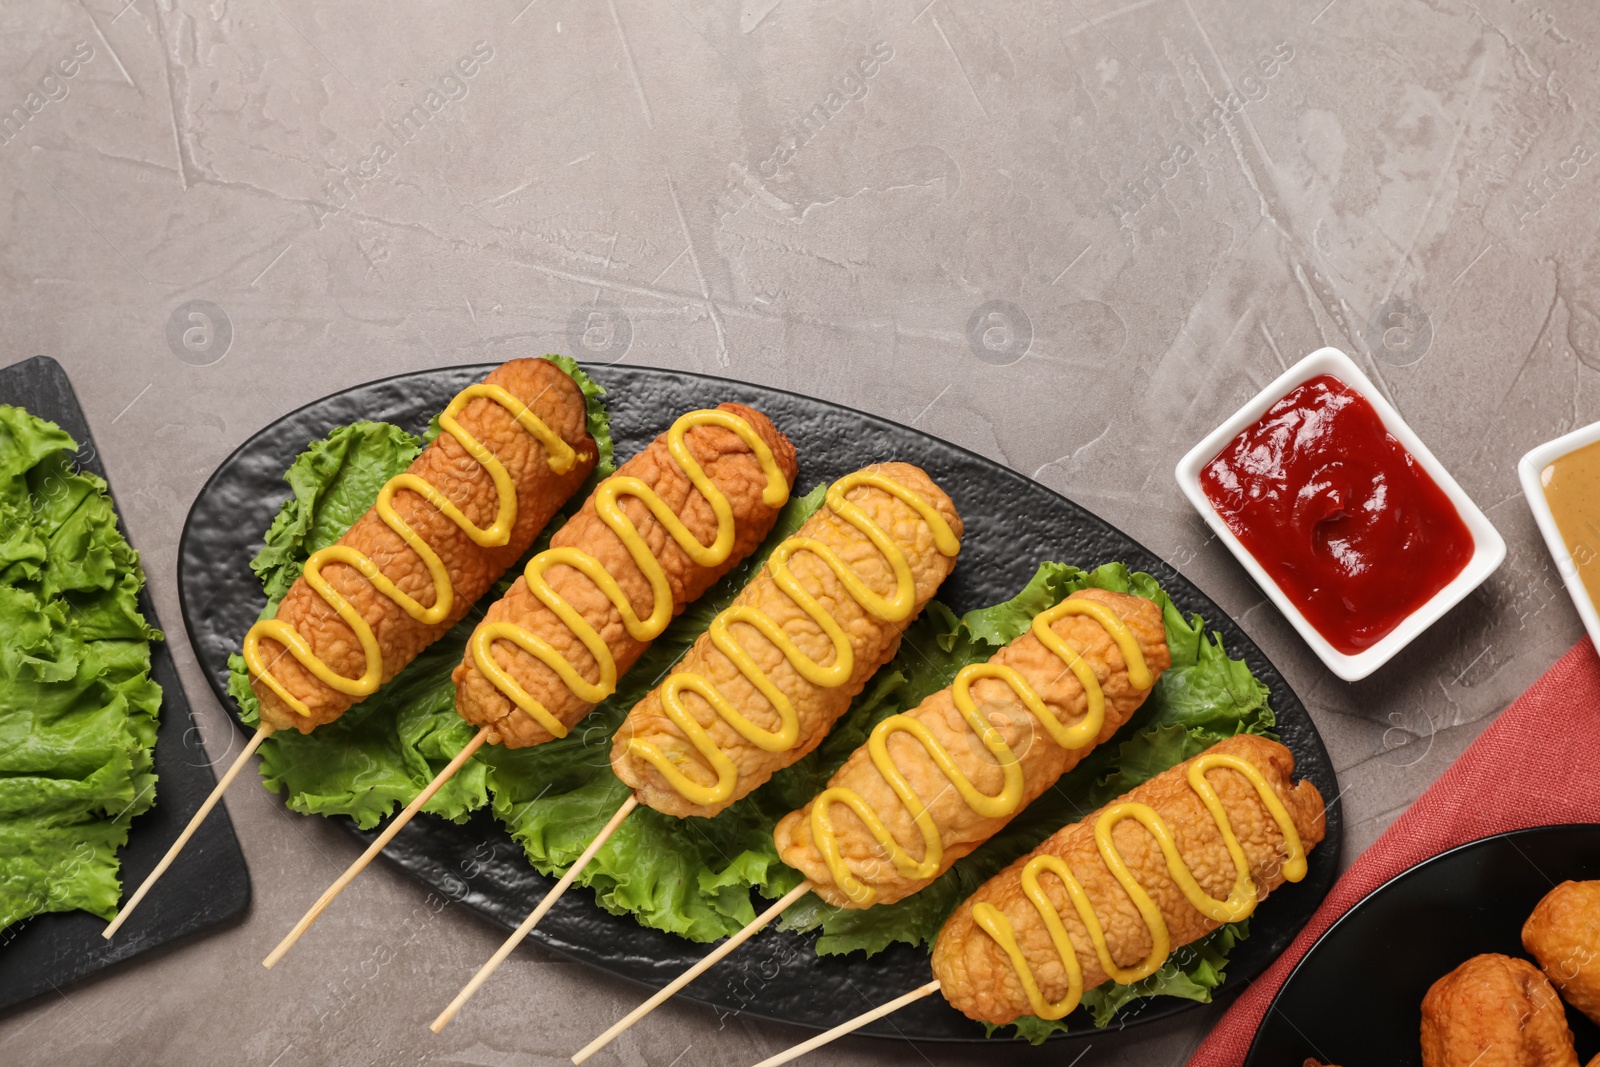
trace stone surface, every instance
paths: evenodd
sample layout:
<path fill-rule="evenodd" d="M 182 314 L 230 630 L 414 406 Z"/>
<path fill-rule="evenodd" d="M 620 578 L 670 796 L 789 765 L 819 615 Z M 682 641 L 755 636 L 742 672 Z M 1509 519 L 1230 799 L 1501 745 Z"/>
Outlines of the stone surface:
<path fill-rule="evenodd" d="M 402 370 L 550 351 L 724 375 L 815 394 L 921 428 L 1006 463 L 1094 509 L 1173 563 L 1234 615 L 1280 666 L 1318 720 L 1343 780 L 1348 856 L 1371 841 L 1582 629 L 1519 495 L 1514 462 L 1528 447 L 1600 417 L 1600 263 L 1593 241 L 1600 10 L 1577 1 L 1077 0 L 1048 6 L 760 0 L 735 7 L 640 0 L 354 4 L 172 0 L 29 1 L 0 8 L 0 268 L 6 363 L 48 352 L 71 371 L 165 619 L 178 619 L 173 569 L 183 514 L 212 467 L 256 429 L 328 391 Z M 342 832 L 245 788 L 228 799 L 256 881 L 250 920 L 0 1019 L 0 1059 L 9 1064 L 554 1064 L 637 1000 L 634 988 L 532 951 L 517 954 L 459 1022 L 435 1039 L 424 1023 L 500 937 L 381 866 L 368 873 L 270 976 L 257 962 L 357 848 Z M 1182 500 L 1170 472 L 1180 454 L 1289 362 L 1324 343 L 1352 351 L 1507 538 L 1509 560 L 1482 589 L 1374 678 L 1350 686 L 1324 670 Z M 595 1063 L 736 1067 L 777 1051 L 798 1033 L 669 1005 Z M 1084 1051 L 1083 1065 L 1180 1062 L 1214 1016 L 1203 1012 Z M 1023 1051 L 844 1042 L 811 1063 L 1059 1061 Z M 214 756 L 237 743 L 176 628 L 173 648 Z"/>

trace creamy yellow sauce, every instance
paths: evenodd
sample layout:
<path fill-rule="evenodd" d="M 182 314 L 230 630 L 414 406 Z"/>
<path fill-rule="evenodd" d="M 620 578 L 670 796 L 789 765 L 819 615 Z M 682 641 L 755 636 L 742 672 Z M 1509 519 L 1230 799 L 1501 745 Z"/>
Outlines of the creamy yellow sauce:
<path fill-rule="evenodd" d="M 788 501 L 789 485 L 767 444 L 747 421 L 723 410 L 700 410 L 682 415 L 667 432 L 668 451 L 698 493 L 711 505 L 718 524 L 713 543 L 703 546 L 652 488 L 638 478 L 615 475 L 603 481 L 593 494 L 600 519 L 615 533 L 653 590 L 652 613 L 642 620 L 617 582 L 596 558 L 570 545 L 546 550 L 531 558 L 524 572 L 529 590 L 566 625 L 599 664 L 599 679 L 588 681 L 560 651 L 516 623 L 501 621 L 478 626 L 469 643 L 474 663 L 499 691 L 556 738 L 567 736 L 568 728 L 492 659 L 491 648 L 496 640 L 508 640 L 555 671 L 573 695 L 588 704 L 600 703 L 616 690 L 618 669 L 608 644 L 579 611 L 557 593 L 544 576 L 549 568 L 565 563 L 588 577 L 617 609 L 630 636 L 639 641 L 651 641 L 663 631 L 672 619 L 673 595 L 664 570 L 618 501 L 629 496 L 642 502 L 682 550 L 700 567 L 716 567 L 730 558 L 736 533 L 731 504 L 694 458 L 684 437 L 694 426 L 718 426 L 734 432 L 754 453 L 767 480 L 762 501 L 773 509 Z"/>
<path fill-rule="evenodd" d="M 1593 602 L 1600 608 L 1600 441 L 1577 449 L 1557 459 L 1541 472 L 1541 482 L 1546 499 L 1579 577 Z"/>
<path fill-rule="evenodd" d="M 514 482 L 502 463 L 455 418 L 473 398 L 485 397 L 499 404 L 546 449 L 549 469 L 558 474 L 569 472 L 579 459 L 573 448 L 533 413 L 524 402 L 500 386 L 480 382 L 460 392 L 439 417 L 440 431 L 453 437 L 469 455 L 489 472 L 497 494 L 496 521 L 486 529 L 478 527 L 429 482 L 406 471 L 392 478 L 381 488 L 374 508 L 378 515 L 424 563 L 434 584 L 433 604 L 425 607 L 393 584 L 369 557 L 347 545 L 335 544 L 313 553 L 304 565 L 303 577 L 355 634 L 365 656 L 365 672 L 358 679 L 340 675 L 319 658 L 292 625 L 277 619 L 258 621 L 245 636 L 242 653 L 251 673 L 299 715 L 310 716 L 310 709 L 271 674 L 259 648 L 263 637 L 277 641 L 311 674 L 340 693 L 361 698 L 375 691 L 382 682 L 383 662 L 376 636 L 367 621 L 320 573 L 325 564 L 338 561 L 356 568 L 376 589 L 424 625 L 438 625 L 452 613 L 454 591 L 448 571 L 436 552 L 393 509 L 393 495 L 403 488 L 418 493 L 483 548 L 507 544 L 518 513 Z"/>
<path fill-rule="evenodd" d="M 767 752 L 791 751 L 799 741 L 799 716 L 790 700 L 732 635 L 733 623 L 749 624 L 783 653 L 790 665 L 806 680 L 825 689 L 846 683 L 854 672 L 853 648 L 836 619 L 804 589 L 787 564 L 796 553 L 810 552 L 830 568 L 853 599 L 872 615 L 887 622 L 905 621 L 915 610 L 915 584 L 905 552 L 861 509 L 845 498 L 850 489 L 864 484 L 887 492 L 913 507 L 933 531 L 935 547 L 948 558 L 959 552 L 959 539 L 935 508 L 909 489 L 877 472 L 858 470 L 830 486 L 825 505 L 867 537 L 889 563 L 896 577 L 896 591 L 888 599 L 875 594 L 826 544 L 798 535 L 786 539 L 774 550 L 767 565 L 774 583 L 817 624 L 833 645 L 833 663 L 823 666 L 805 655 L 770 616 L 748 605 L 737 605 L 720 612 L 709 627 L 709 639 L 772 706 L 780 720 L 777 730 L 768 730 L 750 721 L 702 674 L 688 670 L 672 673 L 660 689 L 663 710 L 718 776 L 715 785 L 703 785 L 686 776 L 658 747 L 636 738 L 630 740 L 627 752 L 653 765 L 676 791 L 696 805 L 723 803 L 733 795 L 738 778 L 736 766 L 697 721 L 682 699 L 684 691 L 697 693 L 742 737 Z"/>
<path fill-rule="evenodd" d="M 1091 617 L 1107 631 L 1123 654 L 1132 686 L 1146 690 L 1155 683 L 1138 642 L 1124 622 L 1106 606 L 1092 601 L 1067 599 L 1033 618 L 1032 634 L 1073 672 L 1084 689 L 1087 707 L 1083 719 L 1069 727 L 1056 719 L 1035 689 L 1014 669 L 991 662 L 970 665 L 959 671 L 951 686 L 953 702 L 980 742 L 993 756 L 1005 775 L 1001 791 L 991 796 L 979 791 L 925 725 L 908 714 L 897 714 L 876 725 L 866 744 L 872 762 L 910 814 L 924 841 L 923 858 L 916 861 L 895 839 L 881 818 L 855 790 L 830 786 L 815 799 L 811 813 L 812 836 L 837 887 L 857 906 L 870 906 L 877 892 L 858 879 L 841 853 L 831 810 L 836 802 L 853 810 L 903 877 L 919 880 L 932 878 L 943 863 L 943 841 L 932 814 L 889 755 L 888 740 L 896 732 L 914 737 L 972 810 L 987 818 L 1007 818 L 1021 807 L 1024 783 L 1020 762 L 997 729 L 983 717 L 970 691 L 974 682 L 987 677 L 1003 681 L 1028 708 L 1057 745 L 1074 750 L 1094 743 L 1104 724 L 1104 693 L 1092 668 L 1051 626 L 1068 614 Z"/>
<path fill-rule="evenodd" d="M 1044 923 L 1068 980 L 1068 994 L 1055 1004 L 1046 1000 L 1004 913 L 985 901 L 972 906 L 973 920 L 1006 952 L 1030 1002 L 1031 1013 L 1048 1020 L 1063 1018 L 1078 1006 L 1084 990 L 1078 952 L 1040 880 L 1046 872 L 1060 880 L 1085 928 L 1103 970 L 1116 983 L 1129 985 L 1156 972 L 1172 953 L 1171 935 L 1160 908 L 1133 876 L 1111 838 L 1114 828 L 1128 818 L 1143 825 L 1160 847 L 1169 873 L 1191 905 L 1218 924 L 1232 922 L 1252 915 L 1258 901 L 1258 889 L 1220 798 L 1205 777 L 1209 770 L 1223 766 L 1239 772 L 1250 782 L 1284 835 L 1286 858 L 1282 869 L 1288 882 L 1303 880 L 1307 868 L 1305 852 L 1293 819 L 1258 769 L 1242 758 L 1221 752 L 1197 756 L 1190 766 L 1186 778 L 1217 824 L 1235 869 L 1235 883 L 1226 901 L 1213 898 L 1202 889 L 1179 851 L 1171 828 L 1152 807 L 1136 802 L 1122 802 L 1106 808 L 1095 822 L 1094 837 L 1100 856 L 1140 913 L 1150 933 L 1153 949 L 1141 963 L 1127 969 L 1118 965 L 1112 957 L 1104 929 L 1080 882 L 1057 855 L 1040 854 L 1025 864 L 1020 875 L 1024 891 Z"/>

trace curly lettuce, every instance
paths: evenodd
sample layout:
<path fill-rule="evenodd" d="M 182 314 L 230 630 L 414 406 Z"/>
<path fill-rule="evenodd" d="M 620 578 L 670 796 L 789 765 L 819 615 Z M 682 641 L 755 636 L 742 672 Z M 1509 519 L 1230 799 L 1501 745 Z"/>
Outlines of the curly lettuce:
<path fill-rule="evenodd" d="M 39 913 L 83 909 L 109 920 L 115 913 L 121 890 L 117 851 L 126 843 L 131 821 L 154 805 L 156 782 L 153 759 L 162 691 L 150 677 L 150 641 L 163 639 L 143 618 L 136 601 L 145 579 L 138 557 L 121 533 L 105 481 L 72 465 L 77 443 L 60 428 L 17 407 L 0 405 L 0 630 L 6 637 L 0 644 L 0 929 Z"/>

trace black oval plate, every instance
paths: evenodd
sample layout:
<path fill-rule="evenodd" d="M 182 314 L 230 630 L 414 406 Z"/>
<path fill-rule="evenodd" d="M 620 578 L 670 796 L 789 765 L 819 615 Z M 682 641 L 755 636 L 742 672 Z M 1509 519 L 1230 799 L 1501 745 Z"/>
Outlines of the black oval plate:
<path fill-rule="evenodd" d="M 1329 798 L 1338 794 L 1333 767 L 1306 711 L 1277 670 L 1229 617 L 1164 562 L 1100 518 L 1012 470 L 927 434 L 830 403 L 763 386 L 650 368 L 595 366 L 585 368 L 607 389 L 618 459 L 637 453 L 684 411 L 735 400 L 762 410 L 796 444 L 803 487 L 829 481 L 871 462 L 901 458 L 921 465 L 957 501 L 966 525 L 960 564 L 938 596 L 959 613 L 1014 596 L 1044 559 L 1064 560 L 1088 568 L 1114 560 L 1155 575 L 1184 612 L 1200 612 L 1269 687 L 1281 737 L 1295 754 L 1299 772 Z M 227 661 L 265 601 L 248 563 L 287 492 L 281 474 L 306 445 L 340 425 L 363 419 L 385 420 L 419 433 L 456 392 L 485 375 L 492 364 L 422 371 L 358 386 L 307 405 L 254 435 L 219 467 L 192 505 L 180 547 L 180 593 L 184 617 L 200 665 L 226 708 Z M 826 1029 L 862 1011 L 864 1001 L 883 1002 L 929 980 L 927 951 L 900 944 L 878 955 L 818 958 L 800 938 L 768 929 L 683 994 L 722 1013 L 742 1012 L 799 1025 Z M 420 817 L 405 828 L 383 854 L 413 876 L 508 929 L 515 928 L 552 883 L 524 863 L 521 850 L 485 810 L 464 825 Z M 707 948 L 600 911 L 586 891 L 565 895 L 531 936 L 548 949 L 655 988 L 664 986 L 703 955 Z M 1252 936 L 1233 951 L 1227 986 L 1238 989 L 1281 953 L 1322 900 L 1336 875 L 1342 821 L 1337 805 L 1328 814 L 1328 839 L 1313 855 L 1307 880 L 1278 892 L 1252 923 Z M 984 1029 L 931 997 L 861 1032 L 923 1040 L 982 1040 Z M 1168 1017 L 1194 1005 L 1165 997 L 1125 1011 L 1116 1026 Z M 1085 1019 L 1072 1036 L 1097 1033 Z"/>
<path fill-rule="evenodd" d="M 1528 959 L 1521 945 L 1520 929 L 1539 900 L 1561 881 L 1600 879 L 1600 825 L 1570 825 L 1519 830 L 1475 841 L 1439 855 L 1395 877 L 1358 902 L 1314 943 L 1276 996 L 1252 1044 L 1245 1067 L 1299 1065 L 1309 1056 L 1331 1064 L 1386 1064 L 1405 1067 L 1420 1065 L 1420 1006 L 1431 984 L 1474 955 L 1494 952 Z M 1577 1041 L 1580 1064 L 1600 1052 L 1600 1030 L 1573 1009 L 1566 1012 Z"/>

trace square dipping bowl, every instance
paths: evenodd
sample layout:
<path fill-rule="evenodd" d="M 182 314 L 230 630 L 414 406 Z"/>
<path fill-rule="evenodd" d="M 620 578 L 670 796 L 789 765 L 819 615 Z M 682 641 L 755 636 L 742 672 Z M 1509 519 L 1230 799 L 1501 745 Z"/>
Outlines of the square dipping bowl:
<path fill-rule="evenodd" d="M 1195 509 L 1328 668 L 1345 681 L 1356 681 L 1369 676 L 1479 586 L 1504 561 L 1506 544 L 1491 523 L 1348 355 L 1330 346 L 1314 352 L 1290 368 L 1186 454 L 1176 467 L 1176 481 Z M 1238 435 L 1258 422 L 1266 411 L 1301 384 L 1322 375 L 1332 375 L 1369 401 L 1388 433 L 1409 452 L 1455 507 L 1473 539 L 1473 554 L 1457 576 L 1374 645 L 1353 656 L 1339 651 L 1315 628 L 1229 528 L 1205 494 L 1200 478 L 1202 470 Z M 1595 619 L 1592 606 L 1586 621 Z"/>
<path fill-rule="evenodd" d="M 1534 448 L 1522 458 L 1518 468 L 1520 483 L 1527 501 L 1570 595 L 1593 643 L 1600 649 L 1600 617 L 1574 562 L 1548 502 L 1544 489 L 1542 475 L 1545 468 L 1567 454 L 1600 441 L 1600 421 Z"/>

